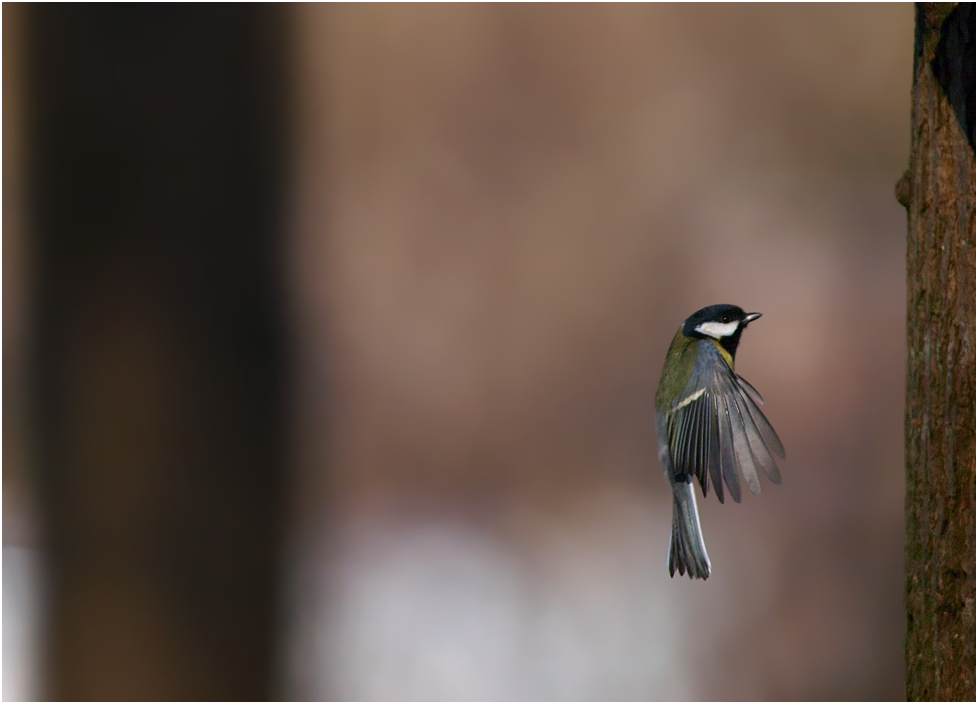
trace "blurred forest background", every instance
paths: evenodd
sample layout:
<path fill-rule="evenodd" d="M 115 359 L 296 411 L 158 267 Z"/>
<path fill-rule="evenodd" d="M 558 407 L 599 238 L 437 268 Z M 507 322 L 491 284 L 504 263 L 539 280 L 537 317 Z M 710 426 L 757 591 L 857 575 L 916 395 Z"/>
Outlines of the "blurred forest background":
<path fill-rule="evenodd" d="M 905 350 L 905 214 L 892 191 L 908 160 L 913 5 L 696 5 L 302 5 L 289 9 L 295 109 L 286 283 L 291 337 L 288 530 L 282 563 L 276 697 L 304 699 L 568 699 L 891 700 L 903 697 L 903 405 Z M 737 370 L 765 395 L 765 411 L 787 446 L 783 485 L 723 506 L 712 495 L 699 506 L 714 573 L 706 583 L 669 578 L 665 563 L 671 504 L 657 458 L 651 405 L 666 349 L 677 327 L 693 310 L 721 301 L 764 312 L 742 339 Z M 4 5 L 4 299 L 3 698 L 43 696 L 44 530 L 32 487 L 30 426 L 24 372 L 29 341 L 31 232 L 23 212 L 23 110 L 22 43 Z"/>

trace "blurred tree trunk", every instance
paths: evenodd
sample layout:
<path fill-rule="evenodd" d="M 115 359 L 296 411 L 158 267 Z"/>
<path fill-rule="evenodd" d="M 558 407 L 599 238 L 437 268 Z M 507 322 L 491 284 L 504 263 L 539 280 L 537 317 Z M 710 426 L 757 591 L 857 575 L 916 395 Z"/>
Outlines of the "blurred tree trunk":
<path fill-rule="evenodd" d="M 43 537 L 50 584 L 44 697 L 60 700 L 259 700 L 271 697 L 285 460 L 285 337 L 281 275 L 286 134 L 284 12 L 279 5 L 38 5 L 28 7 L 29 189 L 34 292 L 32 373 Z"/>
<path fill-rule="evenodd" d="M 918 4 L 916 10 L 910 166 L 897 186 L 897 196 L 908 212 L 908 359 L 905 438 L 906 442 L 906 693 L 908 700 L 975 700 L 975 369 L 975 4 Z"/>

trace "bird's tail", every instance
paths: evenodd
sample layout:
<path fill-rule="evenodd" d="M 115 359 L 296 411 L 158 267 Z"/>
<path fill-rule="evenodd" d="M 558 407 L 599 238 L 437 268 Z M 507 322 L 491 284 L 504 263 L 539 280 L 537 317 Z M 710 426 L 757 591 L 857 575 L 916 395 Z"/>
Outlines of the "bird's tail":
<path fill-rule="evenodd" d="M 690 578 L 708 579 L 710 572 L 710 564 L 703 538 L 692 484 L 688 480 L 672 483 L 673 495 L 673 513 L 672 530 L 668 555 L 668 565 L 671 577 L 678 571 L 682 575 L 688 572 Z"/>

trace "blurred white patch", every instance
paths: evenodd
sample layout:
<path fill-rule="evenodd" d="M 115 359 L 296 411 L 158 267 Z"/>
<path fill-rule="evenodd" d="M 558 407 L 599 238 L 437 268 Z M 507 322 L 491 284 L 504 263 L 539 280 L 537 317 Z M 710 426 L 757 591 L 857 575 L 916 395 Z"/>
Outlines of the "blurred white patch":
<path fill-rule="evenodd" d="M 635 502 L 584 520 L 554 523 L 526 511 L 518 520 L 517 532 L 527 539 L 519 545 L 459 521 L 434 520 L 397 527 L 365 522 L 346 534 L 331 577 L 320 575 L 318 588 L 306 585 L 313 602 L 297 611 L 318 616 L 296 627 L 287 696 L 318 699 L 369 700 L 674 700 L 692 697 L 682 629 L 684 611 L 665 592 L 669 581 L 663 563 L 664 533 L 652 529 L 651 515 Z"/>
<path fill-rule="evenodd" d="M 2 561 L 3 594 L 2 611 L 3 678 L 2 695 L 4 701 L 16 700 L 38 700 L 40 695 L 39 637 L 43 618 L 41 614 L 43 585 L 40 554 L 35 550 L 4 545 Z"/>

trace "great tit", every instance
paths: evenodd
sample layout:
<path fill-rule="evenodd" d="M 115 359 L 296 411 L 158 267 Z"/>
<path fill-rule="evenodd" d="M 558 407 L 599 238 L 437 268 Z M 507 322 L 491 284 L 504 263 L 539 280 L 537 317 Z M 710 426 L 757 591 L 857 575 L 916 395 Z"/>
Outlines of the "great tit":
<path fill-rule="evenodd" d="M 702 534 L 691 478 L 696 477 L 706 497 L 709 477 L 721 504 L 724 500 L 723 483 L 736 503 L 741 499 L 737 467 L 753 494 L 761 493 L 758 468 L 775 484 L 781 484 L 781 476 L 772 454 L 785 459 L 784 446 L 758 406 L 764 403 L 759 393 L 734 371 L 734 357 L 742 333 L 748 324 L 760 317 L 761 313 L 747 313 L 735 305 L 719 304 L 701 309 L 687 318 L 674 337 L 667 354 L 655 399 L 659 458 L 673 493 L 673 521 L 667 560 L 670 576 L 688 573 L 691 578 L 708 579 L 711 569 Z"/>

